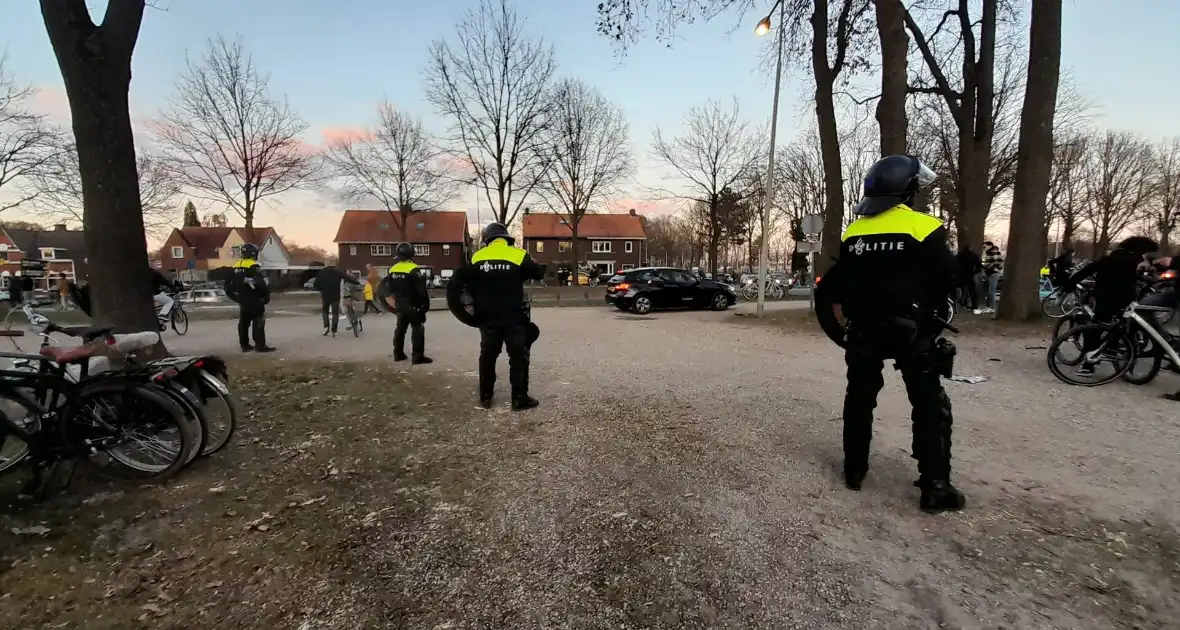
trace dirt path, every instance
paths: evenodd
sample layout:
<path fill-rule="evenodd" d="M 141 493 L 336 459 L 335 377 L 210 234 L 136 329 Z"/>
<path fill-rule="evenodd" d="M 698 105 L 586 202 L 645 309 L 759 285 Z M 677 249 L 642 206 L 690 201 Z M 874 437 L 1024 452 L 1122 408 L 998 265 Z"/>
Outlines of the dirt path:
<path fill-rule="evenodd" d="M 534 350 L 534 389 L 544 406 L 535 412 L 477 411 L 464 402 L 473 388 L 476 336 L 447 317 L 432 318 L 427 332 L 435 365 L 412 368 L 410 382 L 452 401 L 443 413 L 414 419 L 413 409 L 390 410 L 391 438 L 401 443 L 383 464 L 360 437 L 383 441 L 379 411 L 366 412 L 350 442 L 334 433 L 316 457 L 344 461 L 364 482 L 327 502 L 349 518 L 297 521 L 304 538 L 320 536 L 337 552 L 314 554 L 318 579 L 299 605 L 278 603 L 268 620 L 283 627 L 316 628 L 1125 628 L 1171 628 L 1180 611 L 1180 512 L 1168 485 L 1180 476 L 1176 408 L 1148 396 L 1176 384 L 1169 379 L 1147 388 L 1066 389 L 1043 370 L 1043 352 L 1024 339 L 960 340 L 961 372 L 990 377 L 980 385 L 948 384 L 956 414 L 956 481 L 970 496 L 968 511 L 932 518 L 917 512 L 904 393 L 892 374 L 881 400 L 872 471 L 863 493 L 848 493 L 839 483 L 839 412 L 843 364 L 826 340 L 739 324 L 722 314 L 663 314 L 641 319 L 593 308 L 537 310 L 544 335 Z M 389 318 L 373 317 L 363 339 L 318 337 L 314 319 L 288 318 L 272 321 L 272 335 L 286 357 L 341 357 L 368 360 L 376 376 L 404 370 L 379 360 L 388 352 Z M 228 326 L 204 322 L 172 347 L 232 349 Z M 295 445 L 276 445 L 274 454 L 257 458 L 262 468 Z M 285 556 L 292 576 L 303 576 L 296 556 Z M 294 484 L 291 478 L 271 473 L 268 483 Z M 264 400 L 253 402 L 261 420 L 268 411 Z"/>

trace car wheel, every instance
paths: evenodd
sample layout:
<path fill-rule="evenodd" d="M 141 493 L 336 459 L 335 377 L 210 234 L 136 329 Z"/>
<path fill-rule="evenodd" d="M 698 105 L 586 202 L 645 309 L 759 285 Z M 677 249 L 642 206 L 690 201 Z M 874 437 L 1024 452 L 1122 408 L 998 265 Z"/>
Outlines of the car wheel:
<path fill-rule="evenodd" d="M 729 301 L 727 296 L 723 293 L 718 292 L 712 297 L 710 305 L 711 309 L 715 311 L 725 311 L 729 306 Z"/>
<path fill-rule="evenodd" d="M 637 314 L 644 315 L 650 313 L 652 309 L 652 303 L 650 298 L 644 295 L 640 295 L 635 298 L 632 305 L 632 311 Z"/>

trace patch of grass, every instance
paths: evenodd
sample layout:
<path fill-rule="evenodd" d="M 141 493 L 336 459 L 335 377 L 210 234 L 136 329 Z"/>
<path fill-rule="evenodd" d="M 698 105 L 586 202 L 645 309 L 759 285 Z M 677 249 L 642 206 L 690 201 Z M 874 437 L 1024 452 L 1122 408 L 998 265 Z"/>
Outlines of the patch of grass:
<path fill-rule="evenodd" d="M 450 473 L 431 458 L 448 456 L 438 446 L 458 423 L 468 422 L 472 405 L 465 395 L 460 402 L 442 380 L 412 382 L 386 365 L 287 361 L 269 359 L 245 359 L 235 364 L 230 384 L 241 401 L 241 425 L 233 443 L 222 453 L 196 464 L 162 485 L 136 487 L 87 481 L 81 468 L 70 492 L 39 506 L 10 506 L 0 517 L 0 614 L 9 628 L 66 627 L 96 630 L 133 628 L 294 627 L 308 618 L 337 627 L 361 627 L 350 618 L 349 600 L 359 585 L 349 583 L 348 567 L 341 565 L 342 551 L 355 545 L 358 535 L 383 517 L 402 518 L 434 502 L 420 492 Z M 20 478 L 0 480 L 0 499 L 13 500 Z M 449 479 L 453 487 L 463 488 L 463 477 Z"/>

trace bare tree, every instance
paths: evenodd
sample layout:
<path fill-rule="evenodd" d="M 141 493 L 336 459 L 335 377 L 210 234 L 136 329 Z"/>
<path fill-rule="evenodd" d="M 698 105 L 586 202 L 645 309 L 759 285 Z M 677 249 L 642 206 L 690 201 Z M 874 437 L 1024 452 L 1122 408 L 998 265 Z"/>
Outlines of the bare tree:
<path fill-rule="evenodd" d="M 669 139 L 657 128 L 654 133 L 652 152 L 655 158 L 673 168 L 682 178 L 690 183 L 691 193 L 673 196 L 702 203 L 708 208 L 708 229 L 707 242 L 710 272 L 716 273 L 718 250 L 723 238 L 722 204 L 724 191 L 733 189 L 756 168 L 763 155 L 763 146 L 750 124 L 741 117 L 737 100 L 727 112 L 719 102 L 711 101 L 705 105 L 692 108 L 685 118 L 682 135 Z"/>
<path fill-rule="evenodd" d="M 53 151 L 53 157 L 28 176 L 29 186 L 39 192 L 30 205 L 30 211 L 37 216 L 53 222 L 84 222 L 84 196 L 77 148 L 71 143 Z M 172 176 L 156 156 L 146 153 L 140 153 L 136 160 L 140 196 L 145 232 L 157 237 L 165 234 L 173 228 L 180 214 L 175 202 L 180 190 Z"/>
<path fill-rule="evenodd" d="M 1090 151 L 1090 135 L 1079 133 L 1057 138 L 1054 152 L 1047 203 L 1047 214 L 1060 228 L 1060 240 L 1063 246 L 1071 247 L 1085 218 L 1086 200 L 1084 164 Z"/>
<path fill-rule="evenodd" d="M 954 124 L 959 139 L 955 161 L 958 173 L 956 226 L 960 242 L 975 246 L 983 241 L 990 201 L 987 189 L 992 166 L 992 151 L 995 103 L 995 58 L 997 35 L 997 12 L 999 0 L 981 0 L 980 31 L 976 34 L 968 0 L 957 0 L 955 8 L 944 12 L 938 25 L 928 38 L 909 10 L 905 11 L 904 20 L 931 76 L 930 84 L 911 87 L 911 91 L 933 93 L 941 97 Z M 944 68 L 952 62 L 941 58 L 934 48 L 934 43 L 946 22 L 954 17 L 958 27 L 955 40 L 961 48 L 958 62 L 962 69 L 960 87 L 953 86 Z"/>
<path fill-rule="evenodd" d="M 34 90 L 27 86 L 20 85 L 6 67 L 6 58 L 0 55 L 0 192 L 10 192 L 13 184 L 34 174 L 54 157 L 58 134 L 47 122 L 45 117 L 31 112 L 27 107 L 27 101 L 34 95 Z M 0 201 L 0 211 L 11 209 L 33 200 L 40 192 L 36 187 L 26 187 L 19 188 L 17 196 L 6 201 Z"/>
<path fill-rule="evenodd" d="M 183 190 L 194 197 L 227 206 L 243 218 L 248 240 L 252 240 L 255 214 L 261 201 L 312 183 L 320 165 L 318 157 L 307 149 L 299 138 L 308 126 L 285 102 L 270 95 L 268 76 L 259 72 L 239 40 L 229 41 L 220 37 L 210 40 L 206 54 L 197 62 L 190 60 L 177 82 L 175 92 L 161 118 L 151 126 L 162 151 L 162 162 Z"/>
<path fill-rule="evenodd" d="M 1022 320 L 1037 315 L 1039 311 L 1038 270 L 1045 259 L 1046 238 L 1042 230 L 1044 226 L 1054 153 L 1054 124 L 1060 78 L 1062 11 L 1062 0 L 1041 0 L 1033 3 L 1030 27 L 1030 43 L 1027 82 L 1020 120 L 1020 128 L 1011 217 L 1008 240 L 1008 257 L 1004 270 L 1005 299 L 1001 302 L 998 314 L 1003 319 Z"/>
<path fill-rule="evenodd" d="M 421 121 L 395 109 L 391 103 L 383 102 L 378 106 L 379 124 L 362 137 L 348 139 L 328 146 L 327 161 L 330 172 L 342 182 L 342 193 L 349 202 L 360 204 L 375 202 L 390 214 L 401 239 L 407 240 L 406 226 L 410 215 L 416 212 L 436 210 L 455 197 L 459 184 L 442 151 L 438 148 Z"/>
<path fill-rule="evenodd" d="M 1091 151 L 1083 165 L 1085 180 L 1087 208 L 1086 217 L 1094 233 L 1095 254 L 1103 251 L 1145 211 L 1152 195 L 1152 145 L 1132 133 L 1108 131 L 1090 143 Z"/>
<path fill-rule="evenodd" d="M 908 63 L 909 39 L 905 28 L 904 17 L 905 9 L 900 0 L 873 0 L 881 57 L 881 94 L 876 106 L 875 115 L 879 130 L 879 155 L 905 154 L 907 150 L 908 121 L 906 107 L 908 88 Z"/>
<path fill-rule="evenodd" d="M 228 227 L 228 212 L 222 212 L 220 213 L 208 213 L 201 221 L 201 225 L 204 227 Z"/>
<path fill-rule="evenodd" d="M 1149 208 L 1152 230 L 1158 234 L 1162 252 L 1170 250 L 1172 235 L 1180 218 L 1180 138 L 1173 137 L 1162 141 L 1154 147 L 1154 158 L 1152 162 L 1151 179 L 1154 193 Z"/>
<path fill-rule="evenodd" d="M 601 93 L 577 80 L 567 79 L 556 84 L 550 98 L 549 122 L 543 142 L 550 167 L 539 187 L 540 194 L 552 210 L 564 216 L 571 231 L 572 259 L 578 261 L 578 243 L 579 227 L 585 215 L 618 191 L 619 187 L 635 173 L 635 167 L 628 139 L 628 126 L 622 109 L 608 101 Z M 578 277 L 578 264 L 573 265 L 575 285 Z"/>
<path fill-rule="evenodd" d="M 525 22 L 505 0 L 481 0 L 479 8 L 466 13 L 456 26 L 456 46 L 440 40 L 432 44 L 426 76 L 426 96 L 439 113 L 450 120 L 449 150 L 469 163 L 474 173 L 474 181 L 482 190 L 498 221 L 507 225 L 512 223 L 532 193 L 545 180 L 548 167 L 545 143 L 549 91 L 556 64 L 552 47 L 525 34 Z"/>
<path fill-rule="evenodd" d="M 136 164 L 136 155 L 128 102 L 132 58 L 146 6 L 145 0 L 108 0 L 101 23 L 96 25 L 84 0 L 41 0 L 39 7 L 63 78 L 70 107 L 84 201 L 84 228 L 88 236 L 86 244 L 92 287 L 92 317 L 98 322 L 112 323 L 121 333 L 153 329 L 155 322 L 149 283 L 127 281 L 146 273 L 148 258 Z"/>

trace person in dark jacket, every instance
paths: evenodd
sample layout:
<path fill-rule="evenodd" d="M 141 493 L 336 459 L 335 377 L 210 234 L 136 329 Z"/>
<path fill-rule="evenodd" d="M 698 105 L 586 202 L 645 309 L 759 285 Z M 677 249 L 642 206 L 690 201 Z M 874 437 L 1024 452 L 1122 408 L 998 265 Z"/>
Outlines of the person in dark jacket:
<path fill-rule="evenodd" d="M 274 352 L 275 348 L 267 345 L 265 330 L 265 306 L 269 303 L 270 295 L 266 279 L 257 260 L 259 248 L 248 242 L 241 247 L 241 258 L 232 266 L 233 275 L 225 284 L 225 290 L 228 297 L 239 305 L 238 335 L 241 351 Z M 251 332 L 254 343 L 250 343 Z"/>
<path fill-rule="evenodd" d="M 334 338 L 337 334 L 340 313 L 340 306 L 343 284 L 355 285 L 359 284 L 357 280 L 343 273 L 334 266 L 330 265 L 321 269 L 317 274 L 313 282 L 313 287 L 321 296 L 321 306 L 323 329 L 323 337 L 331 334 Z"/>
<path fill-rule="evenodd" d="M 1074 250 L 1071 248 L 1067 248 L 1057 256 L 1048 261 L 1050 280 L 1055 287 L 1062 287 L 1068 282 L 1071 270 L 1074 264 Z"/>
<path fill-rule="evenodd" d="M 546 267 L 533 261 L 526 251 L 516 247 L 505 225 L 493 222 L 485 228 L 481 237 L 485 246 L 473 254 L 471 264 L 457 270 L 448 284 L 448 307 L 461 322 L 480 328 L 481 340 L 479 360 L 479 404 L 485 408 L 491 407 L 494 391 L 496 361 L 502 350 L 506 348 L 509 359 L 509 378 L 511 386 L 511 402 L 513 410 L 525 410 L 537 407 L 539 402 L 528 394 L 530 346 L 536 340 L 539 330 L 530 320 L 530 309 L 525 297 L 523 285 L 526 280 L 542 279 Z M 469 313 L 463 298 L 469 295 L 473 313 Z"/>
<path fill-rule="evenodd" d="M 979 297 L 977 288 L 978 276 L 982 271 L 983 267 L 981 258 L 966 244 L 962 244 L 956 258 L 959 269 L 960 289 L 969 309 L 974 310 L 978 308 Z"/>
<path fill-rule="evenodd" d="M 414 249 L 412 243 L 404 242 L 397 245 L 396 252 L 398 262 L 389 269 L 389 274 L 384 281 L 388 283 L 387 295 L 393 300 L 393 309 L 396 314 L 396 322 L 393 340 L 393 353 L 395 361 L 403 361 L 407 359 L 404 348 L 407 329 L 411 332 L 411 364 L 426 364 L 434 362 L 424 354 L 426 316 L 430 306 L 430 300 L 425 272 L 413 261 Z"/>
<path fill-rule="evenodd" d="M 1080 282 L 1091 276 L 1095 278 L 1093 294 L 1095 302 L 1094 319 L 1099 322 L 1109 321 L 1119 316 L 1138 296 L 1139 267 L 1145 260 L 1146 255 L 1159 249 L 1158 243 L 1148 237 L 1131 237 L 1121 242 L 1108 255 L 1088 264 L 1068 278 L 1063 288 L 1067 293 L 1075 290 Z M 1086 351 L 1090 351 L 1100 343 L 1100 338 L 1094 335 L 1087 335 L 1083 342 Z M 1093 374 L 1095 364 L 1085 360 L 1078 370 L 1079 374 Z"/>

